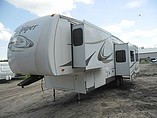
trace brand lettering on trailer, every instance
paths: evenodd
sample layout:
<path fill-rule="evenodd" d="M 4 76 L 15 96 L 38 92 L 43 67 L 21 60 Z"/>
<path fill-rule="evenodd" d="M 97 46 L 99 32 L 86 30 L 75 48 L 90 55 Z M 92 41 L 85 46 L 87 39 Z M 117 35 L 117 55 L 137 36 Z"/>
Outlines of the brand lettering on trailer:
<path fill-rule="evenodd" d="M 19 33 L 20 35 L 22 32 L 25 33 L 30 30 L 34 30 L 38 25 L 36 25 L 28 26 L 30 25 L 23 27 L 22 28 Z"/>

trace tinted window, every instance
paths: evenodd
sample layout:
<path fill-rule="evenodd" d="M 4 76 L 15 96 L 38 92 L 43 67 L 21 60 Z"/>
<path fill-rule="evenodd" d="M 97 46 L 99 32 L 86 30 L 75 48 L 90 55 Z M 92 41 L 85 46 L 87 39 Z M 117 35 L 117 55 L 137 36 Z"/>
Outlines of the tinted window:
<path fill-rule="evenodd" d="M 81 28 L 77 28 L 79 29 L 74 29 L 73 32 L 73 42 L 74 46 L 79 46 L 83 44 L 83 32 Z"/>
<path fill-rule="evenodd" d="M 136 51 L 136 55 L 135 53 L 136 61 L 138 61 L 139 60 L 138 53 L 137 49 Z"/>
<path fill-rule="evenodd" d="M 131 62 L 134 62 L 134 51 L 130 51 L 130 54 Z"/>
<path fill-rule="evenodd" d="M 126 61 L 126 57 L 125 50 L 119 50 L 117 51 L 116 52 L 116 62 L 125 62 Z"/>

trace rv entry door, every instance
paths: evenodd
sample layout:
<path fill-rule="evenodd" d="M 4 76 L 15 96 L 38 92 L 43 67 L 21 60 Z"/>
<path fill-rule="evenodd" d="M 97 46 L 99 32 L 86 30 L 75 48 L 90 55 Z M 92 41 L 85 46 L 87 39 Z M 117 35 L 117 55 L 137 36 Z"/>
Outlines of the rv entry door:
<path fill-rule="evenodd" d="M 84 35 L 83 31 L 84 33 L 83 28 L 84 30 L 83 25 L 84 24 L 76 24 L 78 25 L 73 25 L 72 28 L 72 64 L 74 68 L 77 67 L 82 67 L 82 68 L 86 67 L 85 54 L 85 49 L 84 38 L 83 33 Z"/>
<path fill-rule="evenodd" d="M 130 74 L 129 59 L 129 57 L 128 44 L 126 43 L 122 44 L 115 44 L 115 61 L 116 71 L 116 75 L 129 76 Z"/>

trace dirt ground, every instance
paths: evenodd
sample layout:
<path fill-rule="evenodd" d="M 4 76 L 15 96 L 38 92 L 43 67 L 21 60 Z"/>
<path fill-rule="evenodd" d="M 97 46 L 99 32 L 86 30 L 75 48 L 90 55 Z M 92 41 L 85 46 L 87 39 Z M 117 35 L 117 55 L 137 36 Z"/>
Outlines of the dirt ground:
<path fill-rule="evenodd" d="M 157 64 L 140 64 L 140 72 L 138 77 L 137 77 L 131 82 L 128 80 L 124 80 L 123 86 L 119 88 L 116 88 L 113 83 L 107 85 L 99 88 L 84 95 L 81 94 L 81 101 L 79 105 L 77 98 L 77 94 L 63 91 L 56 91 L 56 100 L 54 103 L 53 99 L 52 90 L 48 90 L 42 91 L 40 81 L 33 84 L 22 89 L 22 88 L 16 85 L 22 80 L 13 80 L 9 83 L 0 84 L 0 117 L 5 118 L 157 118 Z"/>

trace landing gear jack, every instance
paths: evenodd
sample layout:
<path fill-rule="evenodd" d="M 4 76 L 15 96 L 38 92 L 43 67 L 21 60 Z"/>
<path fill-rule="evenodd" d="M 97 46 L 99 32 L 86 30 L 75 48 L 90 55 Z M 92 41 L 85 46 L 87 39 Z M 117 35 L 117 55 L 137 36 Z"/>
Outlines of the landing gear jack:
<path fill-rule="evenodd" d="M 119 87 L 123 85 L 123 77 L 121 76 L 117 76 L 116 75 L 115 80 L 116 87 Z"/>
<path fill-rule="evenodd" d="M 78 93 L 78 103 L 80 106 L 80 100 L 81 98 L 80 93 Z"/>
<path fill-rule="evenodd" d="M 54 97 L 53 101 L 57 100 L 55 98 L 55 89 L 53 89 L 53 97 Z"/>

